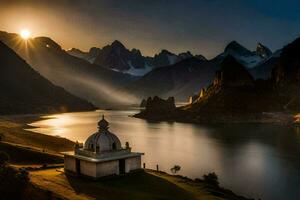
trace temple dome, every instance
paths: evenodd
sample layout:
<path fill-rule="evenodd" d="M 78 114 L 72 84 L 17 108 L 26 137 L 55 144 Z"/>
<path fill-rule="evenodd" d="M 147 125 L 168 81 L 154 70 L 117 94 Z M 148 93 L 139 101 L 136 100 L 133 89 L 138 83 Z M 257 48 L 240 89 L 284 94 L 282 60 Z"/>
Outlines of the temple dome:
<path fill-rule="evenodd" d="M 112 133 L 108 130 L 109 128 L 109 124 L 104 118 L 104 116 L 102 116 L 102 118 L 98 123 L 98 128 L 99 128 L 98 132 L 95 133 L 90 136 L 89 136 L 84 145 L 84 149 L 96 152 L 104 152 L 120 150 L 122 149 L 120 140 L 119 139 L 116 135 Z"/>

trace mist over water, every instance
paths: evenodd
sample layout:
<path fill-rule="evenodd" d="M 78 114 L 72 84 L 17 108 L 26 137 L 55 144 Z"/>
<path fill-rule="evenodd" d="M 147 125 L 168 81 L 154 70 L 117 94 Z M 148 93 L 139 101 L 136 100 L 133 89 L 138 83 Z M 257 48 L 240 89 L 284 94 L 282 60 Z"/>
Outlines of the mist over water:
<path fill-rule="evenodd" d="M 97 65 L 92 64 L 86 61 L 69 55 L 55 42 L 49 38 L 44 37 L 31 39 L 24 41 L 18 36 L 8 36 L 12 38 L 6 42 L 39 73 L 44 77 L 56 85 L 62 87 L 72 94 L 89 101 L 95 105 L 102 108 L 113 107 L 128 105 L 139 104 L 141 100 L 134 95 L 127 92 L 122 88 L 135 78 L 128 75 L 115 72 Z"/>
<path fill-rule="evenodd" d="M 151 123 L 141 119 L 127 117 L 137 112 L 137 110 L 130 110 L 126 111 L 104 111 L 57 114 L 30 124 L 37 127 L 29 130 L 46 134 L 69 138 L 74 141 L 84 142 L 88 136 L 97 131 L 97 123 L 101 114 L 105 114 L 105 118 L 110 122 L 110 131 L 116 134 L 120 139 L 123 145 L 128 141 L 132 147 L 133 151 L 146 152 L 142 162 L 146 162 L 146 167 L 155 169 L 158 163 L 159 169 L 171 173 L 170 168 L 177 164 L 181 166 L 181 171 L 178 173 L 192 178 L 200 177 L 204 174 L 212 171 L 216 172 L 219 177 L 222 186 L 231 189 L 236 193 L 251 197 L 269 200 L 280 200 L 284 199 L 297 200 L 300 193 L 298 186 L 300 185 L 300 133 L 299 129 L 292 127 L 272 125 L 239 124 L 233 125 L 199 125 L 184 123 L 171 123 L 167 122 Z"/>

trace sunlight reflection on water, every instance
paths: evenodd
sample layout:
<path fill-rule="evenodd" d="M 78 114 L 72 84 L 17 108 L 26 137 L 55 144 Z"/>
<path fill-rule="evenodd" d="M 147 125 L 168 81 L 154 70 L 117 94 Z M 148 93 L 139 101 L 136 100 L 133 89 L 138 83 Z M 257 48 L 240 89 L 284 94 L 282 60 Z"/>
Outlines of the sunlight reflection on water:
<path fill-rule="evenodd" d="M 97 131 L 97 123 L 100 117 L 100 112 L 104 114 L 106 118 L 110 123 L 110 130 L 119 137 L 123 145 L 128 141 L 135 151 L 145 152 L 143 160 L 148 168 L 154 168 L 158 163 L 160 169 L 170 173 L 170 168 L 177 164 L 182 167 L 180 174 L 194 178 L 199 177 L 206 173 L 214 171 L 218 174 L 222 186 L 228 187 L 241 194 L 256 198 L 271 199 L 297 199 L 300 194 L 297 186 L 300 185 L 300 136 L 294 128 L 271 125 L 217 125 L 213 126 L 195 125 L 186 123 L 166 122 L 152 123 L 144 120 L 128 117 L 138 111 L 133 110 L 127 111 L 104 111 L 73 113 L 68 113 L 46 116 L 40 120 L 29 125 L 37 127 L 29 130 L 41 133 L 63 137 L 70 139 L 74 141 L 84 142 L 89 135 Z"/>

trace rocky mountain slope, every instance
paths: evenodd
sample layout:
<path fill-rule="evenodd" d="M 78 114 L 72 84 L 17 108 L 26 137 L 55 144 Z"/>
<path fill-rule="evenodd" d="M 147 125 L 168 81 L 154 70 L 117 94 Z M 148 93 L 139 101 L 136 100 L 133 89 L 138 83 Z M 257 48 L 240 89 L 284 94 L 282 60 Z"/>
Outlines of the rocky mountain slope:
<path fill-rule="evenodd" d="M 47 80 L 34 70 L 12 50 L 0 41 L 0 88 L 1 92 L 0 101 L 0 114 L 13 114 L 36 113 L 64 112 L 69 111 L 79 111 L 96 109 L 93 105 L 81 99 L 74 96 L 63 89 L 54 85 L 49 81 Z"/>
<path fill-rule="evenodd" d="M 281 110 L 281 106 L 277 100 L 276 92 L 272 88 L 269 81 L 255 81 L 251 75 L 236 59 L 231 56 L 227 56 L 221 64 L 221 69 L 217 71 L 214 80 L 212 84 L 206 88 L 195 102 L 184 109 L 197 113 L 216 114 L 231 114 L 231 115 L 248 113 L 259 113 L 271 111 Z"/>
<path fill-rule="evenodd" d="M 260 63 L 263 62 L 268 59 L 272 56 L 272 52 L 265 46 L 260 43 L 258 43 L 255 51 L 251 51 L 246 48 L 237 42 L 235 41 L 231 41 L 225 48 L 223 53 L 216 57 L 221 61 L 228 55 L 232 56 L 239 62 L 247 68 L 252 68 L 256 66 Z"/>
<path fill-rule="evenodd" d="M 120 41 L 116 40 L 109 45 L 107 45 L 102 48 L 97 48 L 95 47 L 91 48 L 89 52 L 83 52 L 78 49 L 72 49 L 67 52 L 71 55 L 84 59 L 92 63 L 94 63 L 113 70 L 134 75 L 141 76 L 158 67 L 173 65 L 174 64 L 188 58 L 195 57 L 189 52 L 181 53 L 177 55 L 171 52 L 164 50 L 157 54 L 152 57 L 147 56 L 143 56 L 140 50 L 136 49 L 128 50 Z M 205 60 L 205 57 L 196 54 L 196 58 Z"/>
<path fill-rule="evenodd" d="M 231 55 L 237 59 L 241 64 L 254 58 L 260 61 L 258 65 L 264 67 L 253 68 L 249 68 L 250 72 L 257 78 L 266 78 L 270 73 L 274 63 L 272 62 L 273 56 L 269 57 L 271 52 L 263 45 L 259 44 L 256 51 L 252 52 L 236 42 L 232 42 L 228 44 L 223 53 L 211 60 L 207 60 L 201 55 L 194 56 L 189 52 L 183 53 L 176 55 L 164 49 L 158 54 L 153 57 L 146 57 L 142 55 L 140 51 L 136 49 L 128 50 L 121 42 L 117 41 L 102 48 L 91 48 L 89 52 L 83 52 L 77 49 L 72 49 L 67 52 L 62 49 L 59 44 L 47 37 L 40 37 L 31 39 L 26 42 L 20 38 L 17 34 L 11 34 L 4 32 L 0 32 L 0 37 L 6 44 L 12 48 L 32 66 L 37 71 L 54 83 L 62 87 L 76 95 L 87 99 L 96 105 L 103 107 L 111 107 L 119 105 L 137 104 L 143 98 L 158 95 L 165 98 L 169 96 L 174 96 L 177 101 L 187 101 L 188 97 L 196 94 L 213 80 L 215 70 L 219 69 L 220 64 L 227 55 Z M 126 73 L 142 75 L 138 77 L 132 76 Z M 98 64 L 91 64 L 93 62 Z"/>
<path fill-rule="evenodd" d="M 152 57 L 147 56 L 143 56 L 141 52 L 137 49 L 128 50 L 122 43 L 116 40 L 112 44 L 104 46 L 103 48 L 97 48 L 95 47 L 91 48 L 89 52 L 83 52 L 78 49 L 73 48 L 73 49 L 66 51 L 71 55 L 84 59 L 92 63 L 95 63 L 110 69 L 139 76 L 143 75 L 158 67 L 167 66 L 173 65 L 183 60 L 195 57 L 201 60 L 206 60 L 205 56 L 199 55 L 194 55 L 189 51 L 181 53 L 177 55 L 167 50 L 162 50 L 160 53 L 156 54 Z M 212 61 L 217 61 L 220 63 L 226 56 L 231 55 L 242 64 L 246 67 L 250 69 L 254 67 L 262 65 L 272 57 L 272 52 L 269 48 L 262 44 L 258 43 L 255 51 L 251 51 L 246 48 L 237 42 L 233 41 L 227 45 L 222 53 L 215 57 Z M 258 74 L 259 78 L 266 75 L 262 71 Z"/>
<path fill-rule="evenodd" d="M 266 80 L 259 79 L 255 80 L 254 78 L 243 65 L 232 56 L 226 56 L 222 61 L 220 70 L 216 72 L 215 77 L 211 84 L 206 88 L 202 89 L 197 99 L 192 103 L 186 106 L 178 108 L 165 117 L 165 120 L 175 120 L 195 122 L 228 122 L 251 121 L 259 122 L 265 116 L 264 113 L 269 112 L 273 113 L 282 112 L 296 113 L 300 111 L 300 53 L 300 37 L 283 48 L 276 62 L 274 61 L 274 67 L 270 78 Z M 153 112 L 152 116 L 156 116 Z"/>
<path fill-rule="evenodd" d="M 123 85 L 127 84 L 131 81 L 135 80 L 135 77 L 121 73 L 119 73 L 98 65 L 92 64 L 84 60 L 70 55 L 60 47 L 61 46 L 48 37 L 39 37 L 27 40 L 23 40 L 16 34 L 12 34 L 4 32 L 0 32 L 0 39 L 10 47 L 13 49 L 37 71 L 43 76 L 55 84 L 64 88 L 68 91 L 82 98 L 84 98 L 90 101 L 95 105 L 102 107 L 110 107 L 116 105 L 132 104 L 139 101 L 135 97 L 127 93 L 123 93 L 118 89 Z"/>
<path fill-rule="evenodd" d="M 233 56 L 240 64 L 245 63 L 252 59 L 256 62 L 251 65 L 255 64 L 259 67 L 246 67 L 247 70 L 253 75 L 255 79 L 260 78 L 266 79 L 270 77 L 271 71 L 278 56 L 272 55 L 272 52 L 265 46 L 259 43 L 257 47 L 256 51 L 252 52 L 235 41 L 228 44 L 222 54 L 210 60 L 207 60 L 202 58 L 198 59 L 195 57 L 189 57 L 173 65 L 157 68 L 146 74 L 131 84 L 131 91 L 141 98 L 146 98 L 149 96 L 153 96 L 157 95 L 166 98 L 169 96 L 174 96 L 177 101 L 187 101 L 188 97 L 199 93 L 200 89 L 210 84 L 214 77 L 215 71 L 219 69 L 220 65 L 227 56 Z"/>
<path fill-rule="evenodd" d="M 193 94 L 198 92 L 201 88 L 207 86 L 210 82 L 217 68 L 216 64 L 212 62 L 192 57 L 193 58 L 186 59 L 173 65 L 157 68 L 153 70 L 139 79 L 131 83 L 126 89 L 133 93 L 141 99 L 150 96 L 155 96 L 157 95 L 166 98 L 169 96 L 174 96 L 177 101 L 186 101 L 188 97 Z"/>
<path fill-rule="evenodd" d="M 279 60 L 276 64 L 272 71 L 272 75 L 271 79 L 280 96 L 285 109 L 289 111 L 300 112 L 300 38 L 297 39 L 283 48 Z"/>

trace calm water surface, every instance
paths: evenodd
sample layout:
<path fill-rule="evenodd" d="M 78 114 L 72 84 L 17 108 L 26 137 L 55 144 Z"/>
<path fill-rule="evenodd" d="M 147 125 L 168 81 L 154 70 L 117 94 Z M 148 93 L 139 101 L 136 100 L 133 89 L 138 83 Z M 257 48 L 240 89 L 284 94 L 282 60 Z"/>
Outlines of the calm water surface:
<path fill-rule="evenodd" d="M 100 112 L 104 114 L 106 118 L 110 123 L 110 131 L 116 134 L 124 145 L 127 140 L 133 148 L 133 151 L 145 152 L 143 159 L 147 168 L 155 168 L 157 163 L 160 169 L 169 172 L 171 167 L 177 164 L 181 166 L 180 174 L 193 178 L 200 177 L 204 174 L 213 171 L 217 173 L 222 186 L 229 188 L 242 195 L 270 200 L 296 200 L 300 199 L 300 131 L 294 127 L 290 127 L 271 125 L 249 125 L 245 124 L 241 125 L 199 125 L 183 123 L 170 123 L 166 122 L 154 123 L 148 122 L 144 120 L 133 118 L 128 116 L 137 112 L 135 109 L 128 111 L 104 111 L 73 113 L 69 113 L 54 115 L 50 115 L 51 119 L 45 119 L 29 124 L 38 127 L 30 130 L 46 134 L 64 137 L 76 141 L 84 142 L 88 136 L 97 131 L 97 123 L 100 117 Z"/>

